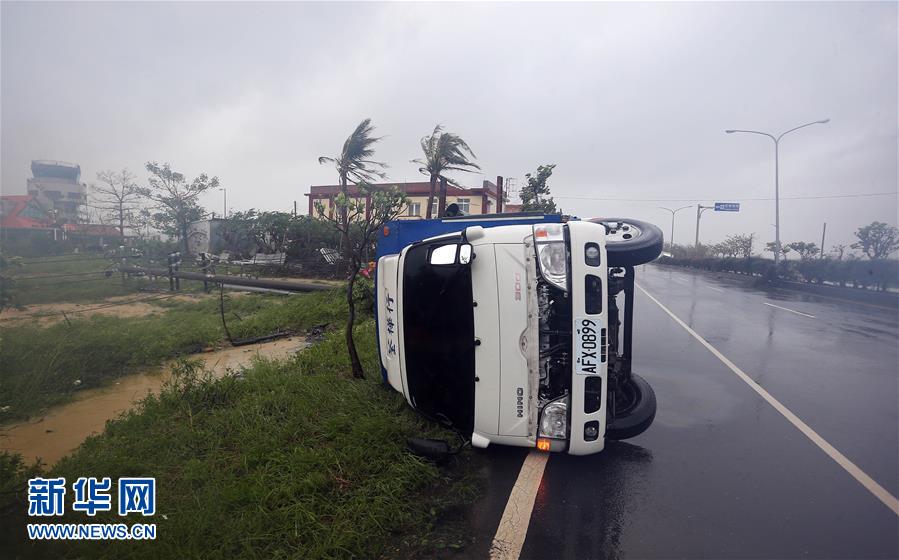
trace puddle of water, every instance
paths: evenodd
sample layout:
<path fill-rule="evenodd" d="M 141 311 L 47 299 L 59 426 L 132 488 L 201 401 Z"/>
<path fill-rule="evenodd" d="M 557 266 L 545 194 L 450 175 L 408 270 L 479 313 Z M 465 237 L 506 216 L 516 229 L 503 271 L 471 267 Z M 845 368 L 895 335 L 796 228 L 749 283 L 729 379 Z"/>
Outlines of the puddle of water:
<path fill-rule="evenodd" d="M 150 393 L 158 393 L 163 384 L 171 377 L 170 368 L 164 367 L 123 377 L 110 386 L 84 391 L 73 401 L 51 409 L 39 419 L 0 429 L 0 450 L 20 453 L 26 461 L 32 462 L 39 458 L 49 465 L 75 450 L 88 436 L 102 431 L 107 420 L 114 419 Z M 191 356 L 203 360 L 205 368 L 218 378 L 225 375 L 228 369 L 237 369 L 248 364 L 257 356 L 273 359 L 285 358 L 304 348 L 306 343 L 304 338 L 297 336 L 249 346 L 232 348 Z"/>

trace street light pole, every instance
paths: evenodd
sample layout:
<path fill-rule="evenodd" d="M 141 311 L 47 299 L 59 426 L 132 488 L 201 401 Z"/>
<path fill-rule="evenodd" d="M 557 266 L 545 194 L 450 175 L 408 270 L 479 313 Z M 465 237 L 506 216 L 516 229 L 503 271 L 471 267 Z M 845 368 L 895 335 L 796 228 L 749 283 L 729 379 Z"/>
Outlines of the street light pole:
<path fill-rule="evenodd" d="M 671 229 L 671 235 L 669 239 L 669 251 L 673 251 L 674 243 L 674 234 L 675 214 L 679 211 L 690 207 L 693 205 L 688 205 L 676 209 L 672 209 L 665 207 L 657 207 L 670 212 L 672 216 Z"/>
<path fill-rule="evenodd" d="M 715 206 L 704 206 L 700 204 L 697 204 L 697 211 L 696 226 L 694 247 L 696 250 L 698 256 L 699 238 L 699 232 L 700 220 L 702 212 L 709 209 L 713 209 Z"/>
<path fill-rule="evenodd" d="M 779 142 L 785 135 L 803 128 L 817 124 L 827 124 L 830 120 L 829 118 L 804 124 L 785 131 L 776 136 L 770 133 L 758 131 L 733 129 L 725 130 L 726 134 L 739 133 L 745 133 L 756 134 L 766 136 L 773 140 L 775 148 L 775 253 L 775 274 L 778 269 L 779 258 L 781 250 L 780 235 L 779 204 Z"/>

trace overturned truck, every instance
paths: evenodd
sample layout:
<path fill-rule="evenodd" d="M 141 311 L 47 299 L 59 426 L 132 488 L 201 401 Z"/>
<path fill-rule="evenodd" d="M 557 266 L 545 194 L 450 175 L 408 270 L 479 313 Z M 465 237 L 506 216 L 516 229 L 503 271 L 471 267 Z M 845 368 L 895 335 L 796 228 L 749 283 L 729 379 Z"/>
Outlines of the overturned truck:
<path fill-rule="evenodd" d="M 414 409 L 463 435 L 475 447 L 484 448 L 493 443 L 584 455 L 602 451 L 606 440 L 628 439 L 645 431 L 655 418 L 656 402 L 652 388 L 631 369 L 634 266 L 654 260 L 662 252 L 662 233 L 655 225 L 628 219 L 580 220 L 563 216 L 523 213 L 387 223 L 379 239 L 376 281 L 378 344 L 383 377 Z"/>

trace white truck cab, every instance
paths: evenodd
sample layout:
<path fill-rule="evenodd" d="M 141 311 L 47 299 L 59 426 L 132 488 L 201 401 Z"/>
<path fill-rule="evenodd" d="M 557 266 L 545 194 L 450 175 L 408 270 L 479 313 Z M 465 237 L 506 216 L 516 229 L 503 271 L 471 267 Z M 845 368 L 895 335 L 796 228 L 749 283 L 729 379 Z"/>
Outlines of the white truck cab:
<path fill-rule="evenodd" d="M 581 455 L 601 452 L 607 439 L 624 439 L 646 430 L 655 415 L 655 398 L 647 383 L 630 372 L 630 307 L 633 296 L 633 264 L 610 263 L 608 246 L 631 248 L 615 254 L 655 258 L 661 250 L 661 231 L 640 221 L 572 221 L 551 223 L 471 225 L 406 245 L 400 252 L 379 258 L 376 278 L 379 351 L 387 382 L 416 410 L 470 438 L 473 446 L 483 448 L 494 443 Z M 615 295 L 625 292 L 624 346 L 619 346 L 620 323 Z"/>

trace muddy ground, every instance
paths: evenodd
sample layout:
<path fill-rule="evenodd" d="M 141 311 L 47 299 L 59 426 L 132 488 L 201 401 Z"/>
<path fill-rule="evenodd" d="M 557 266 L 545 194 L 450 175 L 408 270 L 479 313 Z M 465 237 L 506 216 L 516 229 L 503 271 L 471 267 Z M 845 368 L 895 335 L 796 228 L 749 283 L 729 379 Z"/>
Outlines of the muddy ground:
<path fill-rule="evenodd" d="M 108 298 L 97 302 L 33 304 L 21 309 L 7 309 L 0 313 L 0 326 L 18 326 L 31 322 L 36 322 L 42 326 L 46 326 L 65 321 L 67 316 L 71 319 L 90 317 L 96 315 L 123 317 L 135 317 L 164 314 L 167 309 L 153 303 L 160 301 L 176 301 L 193 302 L 214 296 L 210 294 L 178 294 L 174 295 L 166 293 L 138 293 Z M 229 293 L 233 297 L 245 292 Z"/>
<path fill-rule="evenodd" d="M 171 378 L 170 366 L 163 366 L 127 376 L 106 387 L 86 390 L 73 401 L 51 409 L 37 418 L 17 424 L 0 427 L 0 450 L 20 453 L 28 463 L 40 459 L 47 464 L 52 464 L 73 451 L 90 435 L 101 432 L 104 428 L 107 420 L 114 419 L 150 393 L 158 393 L 163 384 Z M 245 347 L 231 347 L 192 356 L 203 361 L 204 369 L 219 377 L 248 365 L 257 356 L 273 359 L 282 359 L 292 355 L 306 347 L 306 340 L 299 336 L 291 337 Z"/>

